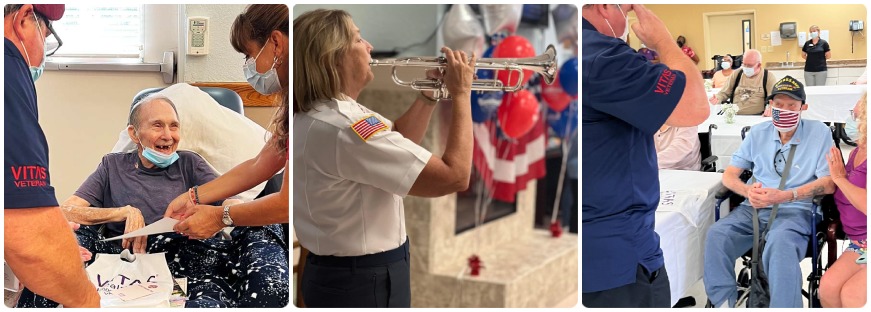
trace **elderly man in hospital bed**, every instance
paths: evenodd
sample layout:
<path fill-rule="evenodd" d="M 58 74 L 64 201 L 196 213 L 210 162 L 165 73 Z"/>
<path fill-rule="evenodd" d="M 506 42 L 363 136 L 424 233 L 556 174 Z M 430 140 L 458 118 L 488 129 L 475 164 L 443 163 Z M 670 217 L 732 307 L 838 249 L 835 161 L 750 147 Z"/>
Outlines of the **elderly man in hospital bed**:
<path fill-rule="evenodd" d="M 200 185 L 217 178 L 218 174 L 198 153 L 178 149 L 181 139 L 182 119 L 172 100 L 164 94 L 188 94 L 199 91 L 187 85 L 171 88 L 145 98 L 134 106 L 129 118 L 128 136 L 136 151 L 111 153 L 103 157 L 97 169 L 61 207 L 68 220 L 86 225 L 106 224 L 107 233 L 99 233 L 95 227 L 82 227 L 77 233 L 80 243 L 94 253 L 119 253 L 128 247 L 137 253 L 150 253 L 165 252 L 170 271 L 177 277 L 187 277 L 189 298 L 185 307 L 282 307 L 288 303 L 288 266 L 281 228 L 277 225 L 262 227 L 237 227 L 229 233 L 230 240 L 215 237 L 201 241 L 191 240 L 173 232 L 143 237 L 103 242 L 99 240 L 130 232 L 161 219 L 167 204 L 179 194 L 196 185 Z M 53 307 L 57 304 L 28 292 L 19 302 L 19 306 L 34 307 Z M 192 117 L 189 122 L 194 125 L 208 120 L 209 116 Z M 216 204 L 240 204 L 240 199 L 232 198 Z M 222 109 L 213 101 L 210 109 Z"/>

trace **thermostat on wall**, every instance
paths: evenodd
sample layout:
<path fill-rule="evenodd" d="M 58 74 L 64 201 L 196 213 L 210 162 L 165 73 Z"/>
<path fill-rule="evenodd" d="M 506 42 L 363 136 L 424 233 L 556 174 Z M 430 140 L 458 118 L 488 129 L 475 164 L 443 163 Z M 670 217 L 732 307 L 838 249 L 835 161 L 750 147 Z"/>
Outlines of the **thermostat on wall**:
<path fill-rule="evenodd" d="M 187 55 L 204 55 L 208 54 L 209 36 L 208 30 L 209 18 L 207 17 L 188 17 L 187 48 Z"/>

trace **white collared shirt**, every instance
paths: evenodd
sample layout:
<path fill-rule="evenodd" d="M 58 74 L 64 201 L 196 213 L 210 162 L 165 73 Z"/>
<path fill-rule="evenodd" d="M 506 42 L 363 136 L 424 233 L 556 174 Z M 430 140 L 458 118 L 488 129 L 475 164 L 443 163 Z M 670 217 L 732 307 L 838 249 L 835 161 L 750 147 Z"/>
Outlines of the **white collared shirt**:
<path fill-rule="evenodd" d="M 293 115 L 293 197 L 294 229 L 301 245 L 317 255 L 356 256 L 387 251 L 401 246 L 406 240 L 403 200 L 433 154 L 393 130 L 391 121 L 348 98 L 319 103 L 310 111 Z"/>

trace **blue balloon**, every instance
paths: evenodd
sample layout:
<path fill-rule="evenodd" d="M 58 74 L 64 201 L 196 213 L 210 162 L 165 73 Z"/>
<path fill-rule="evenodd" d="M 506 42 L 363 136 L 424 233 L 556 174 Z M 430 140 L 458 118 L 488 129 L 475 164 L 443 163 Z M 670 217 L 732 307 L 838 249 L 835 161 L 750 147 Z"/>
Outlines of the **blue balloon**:
<path fill-rule="evenodd" d="M 499 91 L 472 91 L 471 98 L 472 117 L 473 122 L 480 123 L 493 118 L 501 102 L 505 92 Z M 478 70 L 476 74 L 479 80 L 491 79 L 495 79 L 496 75 L 496 71 L 490 70 Z M 490 47 L 484 52 L 482 56 L 487 58 L 491 57 L 495 48 L 495 45 Z"/>
<path fill-rule="evenodd" d="M 478 77 L 478 79 L 495 79 L 496 74 L 496 71 L 492 70 L 486 70 L 480 69 L 482 70 L 477 70 L 476 74 Z M 495 45 L 490 47 L 489 47 L 483 54 L 480 58 L 491 58 L 494 50 L 496 46 Z"/>
<path fill-rule="evenodd" d="M 473 122 L 480 123 L 493 118 L 498 108 L 502 101 L 502 97 L 504 96 L 504 92 L 500 91 L 491 91 L 487 92 L 481 91 L 471 91 L 471 110 Z"/>
<path fill-rule="evenodd" d="M 559 71 L 559 77 L 561 86 L 565 92 L 575 98 L 578 94 L 578 61 L 577 56 L 566 61 L 562 66 Z"/>
<path fill-rule="evenodd" d="M 561 112 L 556 112 L 549 108 L 548 107 L 546 116 L 548 124 L 550 127 L 558 137 L 564 137 L 571 134 L 578 127 L 578 118 L 577 101 L 573 101 L 569 106 Z"/>

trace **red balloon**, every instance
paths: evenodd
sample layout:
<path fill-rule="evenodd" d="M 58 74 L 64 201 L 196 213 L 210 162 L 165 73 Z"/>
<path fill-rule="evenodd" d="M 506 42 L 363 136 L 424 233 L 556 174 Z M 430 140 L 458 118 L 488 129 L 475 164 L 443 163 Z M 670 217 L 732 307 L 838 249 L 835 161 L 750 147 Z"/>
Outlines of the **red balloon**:
<path fill-rule="evenodd" d="M 506 93 L 500 106 L 497 112 L 497 116 L 504 134 L 509 137 L 516 139 L 530 131 L 539 119 L 539 103 L 533 94 L 526 90 L 522 90 L 512 93 Z"/>
<path fill-rule="evenodd" d="M 573 99 L 572 97 L 563 90 L 559 82 L 558 72 L 555 76 L 555 80 L 550 84 L 542 82 L 541 87 L 541 95 L 551 109 L 556 112 L 560 112 L 567 108 L 569 104 Z"/>
<path fill-rule="evenodd" d="M 527 39 L 520 36 L 515 35 L 504 38 L 503 41 L 496 46 L 493 52 L 493 58 L 524 58 L 537 56 L 536 55 L 535 49 Z M 512 86 L 517 83 L 519 74 L 514 71 L 499 70 L 496 77 L 506 86 Z M 532 70 L 523 70 L 523 75 L 522 86 L 526 84 L 534 73 Z"/>

